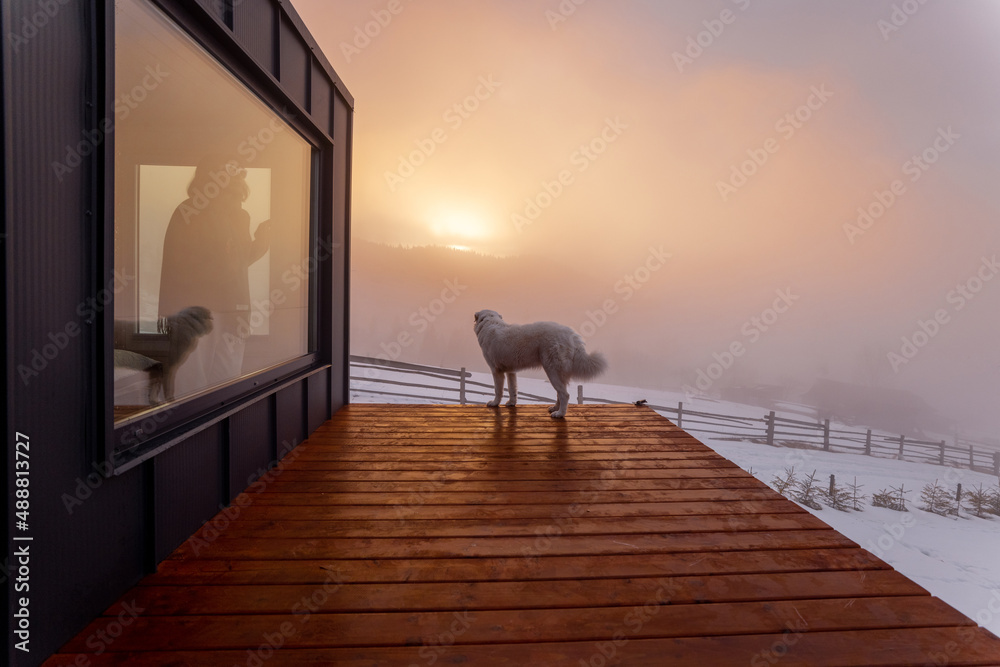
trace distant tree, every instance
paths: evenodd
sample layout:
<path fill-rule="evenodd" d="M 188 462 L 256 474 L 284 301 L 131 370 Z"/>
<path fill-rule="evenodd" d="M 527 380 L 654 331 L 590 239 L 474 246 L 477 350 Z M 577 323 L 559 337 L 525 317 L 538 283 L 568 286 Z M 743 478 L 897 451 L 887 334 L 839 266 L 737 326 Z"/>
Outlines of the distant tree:
<path fill-rule="evenodd" d="M 987 508 L 989 512 L 996 515 L 1000 515 L 1000 483 L 998 483 L 997 487 L 991 491 L 988 497 L 988 503 Z"/>
<path fill-rule="evenodd" d="M 920 509 L 944 516 L 951 514 L 957 514 L 957 507 L 951 493 L 945 487 L 940 485 L 936 479 L 933 484 L 928 484 L 924 486 L 921 492 L 921 501 L 923 504 Z"/>
<path fill-rule="evenodd" d="M 836 483 L 836 477 L 831 474 L 831 481 L 829 487 L 822 491 L 822 496 L 827 505 L 835 509 L 846 512 L 851 507 L 852 501 L 850 490 Z"/>
<path fill-rule="evenodd" d="M 904 512 L 908 511 L 905 502 L 905 493 L 904 484 L 899 487 L 891 487 L 888 490 L 882 489 L 872 497 L 872 505 L 878 507 L 883 507 L 897 511 Z"/>
<path fill-rule="evenodd" d="M 807 478 L 796 482 L 794 489 L 795 494 L 793 499 L 802 504 L 813 509 L 818 510 L 823 508 L 813 497 L 818 491 L 816 476 L 817 472 L 815 469 Z"/>
<path fill-rule="evenodd" d="M 867 498 L 868 497 L 860 492 L 863 487 L 864 486 L 857 483 L 857 478 L 855 475 L 853 484 L 847 486 L 850 493 L 850 499 L 852 507 L 855 511 L 863 511 L 864 507 L 864 503 Z"/>
<path fill-rule="evenodd" d="M 992 493 L 990 490 L 984 490 L 981 482 L 978 486 L 966 493 L 970 509 L 978 518 L 989 518 L 985 515 L 990 511 L 990 504 Z"/>
<path fill-rule="evenodd" d="M 784 477 L 781 477 L 776 474 L 771 481 L 770 485 L 779 493 L 786 496 L 786 491 L 795 486 L 796 482 L 794 466 L 789 468 L 784 468 Z"/>

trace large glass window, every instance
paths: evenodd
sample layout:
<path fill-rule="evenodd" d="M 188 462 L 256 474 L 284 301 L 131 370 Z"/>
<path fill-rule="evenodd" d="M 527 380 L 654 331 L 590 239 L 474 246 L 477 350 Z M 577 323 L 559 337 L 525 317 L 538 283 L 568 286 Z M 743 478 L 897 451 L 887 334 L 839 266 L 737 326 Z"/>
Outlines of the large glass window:
<path fill-rule="evenodd" d="M 114 401 L 116 422 L 142 416 L 145 412 L 201 393 L 310 353 L 310 193 L 312 148 L 299 134 L 148 0 L 116 0 L 115 81 Z"/>

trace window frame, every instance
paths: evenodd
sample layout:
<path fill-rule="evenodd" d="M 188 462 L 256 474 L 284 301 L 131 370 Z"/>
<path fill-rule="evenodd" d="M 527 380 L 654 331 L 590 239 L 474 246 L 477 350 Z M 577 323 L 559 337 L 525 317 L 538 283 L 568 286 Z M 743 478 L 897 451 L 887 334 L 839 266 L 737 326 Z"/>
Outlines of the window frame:
<path fill-rule="evenodd" d="M 334 313 L 331 286 L 334 257 L 329 250 L 333 241 L 333 195 L 320 186 L 332 178 L 333 137 L 313 121 L 308 110 L 286 93 L 277 79 L 239 44 L 232 30 L 232 12 L 227 12 L 225 23 L 199 4 L 177 0 L 146 0 L 202 48 L 238 82 L 298 134 L 310 146 L 308 258 L 316 268 L 309 282 L 308 346 L 311 352 L 133 418 L 114 423 L 114 381 L 113 352 L 114 306 L 113 298 L 98 317 L 94 391 L 97 414 L 97 444 L 91 458 L 100 463 L 109 463 L 118 475 L 180 442 L 209 425 L 220 421 L 241 407 L 253 403 L 332 365 L 330 333 Z M 115 134 L 109 131 L 100 157 L 103 164 L 96 171 L 95 188 L 100 209 L 94 219 L 105 222 L 95 230 L 96 270 L 93 279 L 99 289 L 113 280 L 115 224 Z M 113 3 L 97 3 L 104 6 L 103 20 L 95 22 L 104 35 L 94 43 L 104 45 L 103 57 L 94 59 L 101 64 L 94 74 L 95 83 L 103 87 L 96 96 L 103 101 L 97 117 L 114 119 L 116 27 Z"/>

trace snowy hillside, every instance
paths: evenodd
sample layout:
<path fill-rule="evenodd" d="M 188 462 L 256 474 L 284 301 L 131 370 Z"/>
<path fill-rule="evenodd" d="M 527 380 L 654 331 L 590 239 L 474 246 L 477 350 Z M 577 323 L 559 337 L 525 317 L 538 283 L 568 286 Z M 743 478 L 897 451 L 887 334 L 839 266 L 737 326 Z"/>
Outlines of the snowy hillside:
<path fill-rule="evenodd" d="M 965 469 L 820 450 L 776 447 L 729 439 L 725 436 L 693 430 L 693 435 L 767 484 L 790 467 L 800 479 L 815 471 L 820 487 L 828 487 L 830 474 L 836 476 L 837 485 L 857 483 L 868 498 L 862 511 L 841 511 L 825 506 L 808 510 L 992 632 L 1000 636 L 1000 517 L 984 518 L 972 517 L 964 506 L 959 516 L 946 517 L 920 510 L 921 489 L 937 480 L 953 494 L 958 483 L 966 493 L 981 484 L 984 489 L 996 489 L 998 481 L 994 476 Z M 351 401 L 361 403 L 457 403 L 455 379 L 398 374 L 382 369 L 365 371 L 354 369 L 351 387 Z M 644 399 L 653 405 L 674 406 L 683 400 L 685 409 L 758 418 L 764 413 L 760 407 L 690 397 L 677 393 L 587 383 L 584 395 L 628 402 Z M 870 497 L 882 489 L 904 488 L 908 513 L 870 505 Z M 519 391 L 545 397 L 554 396 L 551 387 L 543 380 L 519 376 Z M 492 390 L 469 384 L 468 402 L 485 403 Z M 385 379 L 392 382 L 434 384 L 441 386 L 440 390 L 384 384 Z M 489 374 L 473 373 L 472 381 L 492 385 Z M 404 397 L 373 393 L 377 391 L 393 391 L 412 395 Z M 570 400 L 576 399 L 575 385 Z M 572 404 L 567 417 L 572 419 Z"/>

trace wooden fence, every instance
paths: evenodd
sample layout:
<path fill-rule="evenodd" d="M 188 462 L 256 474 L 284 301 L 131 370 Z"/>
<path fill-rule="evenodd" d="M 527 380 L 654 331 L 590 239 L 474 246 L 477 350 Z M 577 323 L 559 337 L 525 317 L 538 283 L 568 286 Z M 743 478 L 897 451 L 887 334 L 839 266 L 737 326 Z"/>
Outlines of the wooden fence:
<path fill-rule="evenodd" d="M 780 417 L 773 410 L 759 418 L 702 412 L 686 409 L 680 401 L 676 406 L 647 405 L 653 409 L 668 416 L 680 427 L 690 432 L 712 435 L 718 439 L 753 442 L 770 445 L 862 454 L 870 456 L 964 468 L 1000 476 L 1000 451 L 965 440 L 950 444 L 946 441 L 930 441 L 872 430 L 854 431 L 832 427 L 829 419 L 818 422 Z M 464 368 L 456 370 L 351 355 L 352 382 L 372 382 L 385 389 L 360 388 L 364 393 L 460 404 L 494 396 L 494 385 L 471 380 L 472 374 Z M 622 401 L 585 396 L 583 385 L 577 385 L 577 403 L 623 404 Z M 518 400 L 551 404 L 554 399 L 519 391 Z M 381 377 L 380 371 L 416 376 L 412 382 Z M 440 396 L 429 396 L 427 390 L 438 392 Z M 411 393 L 420 388 L 424 393 Z"/>

